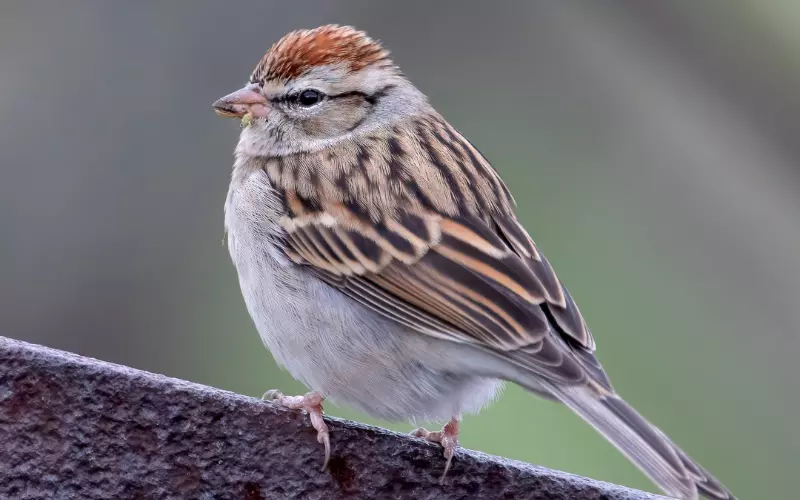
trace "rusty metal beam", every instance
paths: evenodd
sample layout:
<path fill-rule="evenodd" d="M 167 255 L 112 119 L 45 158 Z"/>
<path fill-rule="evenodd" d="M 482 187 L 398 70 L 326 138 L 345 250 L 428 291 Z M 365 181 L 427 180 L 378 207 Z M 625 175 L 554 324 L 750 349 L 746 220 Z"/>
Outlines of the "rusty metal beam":
<path fill-rule="evenodd" d="M 147 499 L 363 499 L 401 498 L 426 499 L 558 499 L 654 500 L 663 497 L 468 450 L 458 451 L 445 486 L 437 483 L 444 462 L 439 447 L 403 435 L 349 421 L 327 417 L 331 430 L 333 452 L 329 470 L 320 472 L 322 452 L 306 415 L 248 397 L 6 338 L 0 337 L 0 499 Z"/>

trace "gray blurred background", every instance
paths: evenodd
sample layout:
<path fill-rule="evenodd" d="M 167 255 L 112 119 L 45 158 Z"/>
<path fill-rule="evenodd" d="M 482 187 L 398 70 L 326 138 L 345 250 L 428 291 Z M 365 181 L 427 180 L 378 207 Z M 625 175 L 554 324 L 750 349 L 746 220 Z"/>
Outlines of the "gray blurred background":
<path fill-rule="evenodd" d="M 789 0 L 453 2 L 203 1 L 16 1 L 0 3 L 0 334 L 256 396 L 271 387 L 291 393 L 305 390 L 274 364 L 247 316 L 222 237 L 222 209 L 238 127 L 215 116 L 210 103 L 240 86 L 269 45 L 287 31 L 329 23 L 352 24 L 383 40 L 404 70 L 442 113 L 486 153 L 516 193 L 520 216 L 576 297 L 598 340 L 600 356 L 620 392 L 743 498 L 795 498 L 800 452 L 800 363 L 800 194 L 800 3 Z M 493 407 L 464 421 L 463 446 L 645 489 L 653 488 L 621 455 L 563 407 L 536 399 L 513 386 Z M 329 414 L 374 422 L 347 409 L 328 406 Z"/>

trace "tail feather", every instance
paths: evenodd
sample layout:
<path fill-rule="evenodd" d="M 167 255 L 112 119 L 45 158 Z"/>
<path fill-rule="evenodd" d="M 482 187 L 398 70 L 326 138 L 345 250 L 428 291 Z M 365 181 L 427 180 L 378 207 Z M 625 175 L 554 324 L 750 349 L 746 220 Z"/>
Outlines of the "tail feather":
<path fill-rule="evenodd" d="M 658 430 L 664 440 L 670 444 L 678 455 L 682 463 L 691 476 L 694 478 L 696 486 L 701 496 L 712 499 L 734 500 L 734 498 L 731 492 L 726 489 L 719 481 L 703 468 L 689 457 L 662 432 Z"/>
<path fill-rule="evenodd" d="M 698 498 L 698 492 L 711 500 L 734 500 L 733 495 L 718 481 L 693 461 L 657 428 L 648 422 L 635 410 L 623 400 L 615 395 L 601 395 L 586 386 L 561 386 L 551 385 L 548 389 L 559 400 L 578 414 L 613 444 L 668 495 L 687 500 L 694 500 Z"/>

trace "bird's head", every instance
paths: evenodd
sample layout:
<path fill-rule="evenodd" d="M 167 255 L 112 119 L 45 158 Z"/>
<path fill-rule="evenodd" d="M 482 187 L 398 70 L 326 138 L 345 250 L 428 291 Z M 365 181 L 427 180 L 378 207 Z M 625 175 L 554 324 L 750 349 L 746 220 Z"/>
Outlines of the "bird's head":
<path fill-rule="evenodd" d="M 389 57 L 388 51 L 364 33 L 349 27 L 327 25 L 315 29 L 294 31 L 284 36 L 269 49 L 253 71 L 246 86 L 216 101 L 213 106 L 220 116 L 241 118 L 243 128 L 237 152 L 245 155 L 276 156 L 305 151 L 314 151 L 411 116 L 426 112 L 429 108 L 424 95 L 415 88 Z"/>

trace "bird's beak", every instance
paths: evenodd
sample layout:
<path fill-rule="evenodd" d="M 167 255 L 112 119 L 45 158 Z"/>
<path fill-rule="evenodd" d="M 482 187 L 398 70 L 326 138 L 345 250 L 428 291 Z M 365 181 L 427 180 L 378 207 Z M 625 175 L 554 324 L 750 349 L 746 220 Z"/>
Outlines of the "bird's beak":
<path fill-rule="evenodd" d="M 268 110 L 268 101 L 262 93 L 258 84 L 249 84 L 243 88 L 232 93 L 216 101 L 212 105 L 218 115 L 225 117 L 242 117 L 249 113 L 254 117 L 266 117 Z"/>

